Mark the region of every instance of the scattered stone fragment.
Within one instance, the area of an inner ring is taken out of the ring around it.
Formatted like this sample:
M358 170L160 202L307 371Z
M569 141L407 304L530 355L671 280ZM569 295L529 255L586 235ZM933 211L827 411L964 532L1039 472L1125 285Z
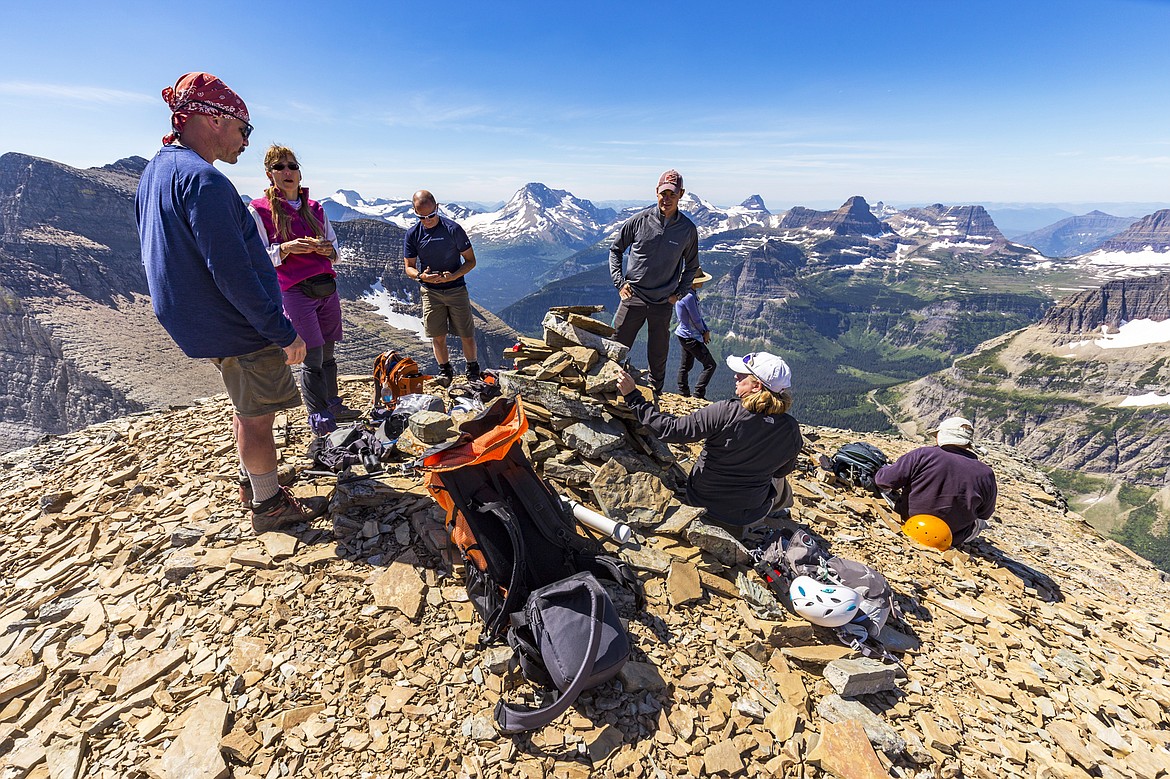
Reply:
M869 658L844 658L828 663L824 670L824 677L842 697L854 697L873 694L896 689L896 666Z
M227 702L208 696L199 700L186 716L186 722L179 734L162 755L160 765L163 775L168 779L225 779L230 773L220 751L219 744L225 729L228 712Z
M685 530L685 536L688 542L702 550L709 553L719 562L727 566L746 565L752 564L753 558L743 544L721 528L699 521L695 521Z
M826 723L817 745L808 755L808 760L840 779L888 779L889 775L879 760L860 722L853 720Z
M376 577L372 585L375 604L382 608L393 608L412 620L417 620L421 612L427 587L425 583L413 566L400 561L395 561Z
M747 770L738 748L732 740L720 740L705 750L702 757L703 770L709 775L721 774L731 777L742 775Z
M891 755L898 755L906 750L906 741L891 725L859 701L847 700L837 695L826 695L818 702L816 711L826 722L835 723L854 721L860 723L869 739L874 746Z
M411 415L409 420L410 432L420 441L425 444L434 444L443 442L454 434L453 421L449 414L433 411L420 411Z
M587 420L572 425L565 429L562 434L565 444L587 458L596 459L623 445L625 441L625 433L615 425L605 423L601 420Z
M665 690L667 686L657 667L652 664L630 660L626 663L619 672L618 677L626 691L633 692L645 691L658 692Z
M667 586L671 605L680 606L702 599L703 593L698 572L694 565L682 561L674 560L671 564L667 580Z

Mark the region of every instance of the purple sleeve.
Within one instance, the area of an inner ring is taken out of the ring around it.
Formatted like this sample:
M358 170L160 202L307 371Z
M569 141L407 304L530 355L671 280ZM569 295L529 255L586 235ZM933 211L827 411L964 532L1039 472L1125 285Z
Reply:
M892 490L904 488L909 480L913 457L908 453L893 463L881 467L874 475L874 482L881 490Z

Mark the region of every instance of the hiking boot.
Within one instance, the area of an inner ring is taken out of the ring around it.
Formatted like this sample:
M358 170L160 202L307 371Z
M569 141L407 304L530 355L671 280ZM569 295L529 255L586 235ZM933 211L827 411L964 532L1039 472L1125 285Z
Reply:
M439 374L434 377L434 381L441 387L446 388L450 386L454 377L453 369L449 363L439 365Z
M468 361L466 368L466 375L468 379L478 380L481 376L481 370L478 361Z
M307 523L313 519L324 514L328 507L329 499L324 497L314 497L302 499L294 497L287 487L282 487L277 494L260 504L253 507L252 526L255 533L260 534L285 529L298 524Z
M689 387L680 385L678 389L678 394L684 397L691 397L691 392Z
M287 487L295 483L298 477L299 473L297 469L291 465L281 466L278 472L278 482L281 487ZM250 508L254 498L252 486L250 480L245 476L239 480L239 495L240 503Z
M359 410L348 407L344 403L339 397L334 402L330 404L328 410L337 422L346 422L358 420L364 416L364 412Z

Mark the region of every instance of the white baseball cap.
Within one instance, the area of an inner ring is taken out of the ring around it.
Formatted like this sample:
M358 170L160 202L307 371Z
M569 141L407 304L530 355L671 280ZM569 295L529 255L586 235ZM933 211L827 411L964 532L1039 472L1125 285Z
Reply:
M736 373L754 375L765 387L774 392L779 392L791 386L791 369L781 357L764 352L756 352L741 357L729 356L725 359L728 367Z

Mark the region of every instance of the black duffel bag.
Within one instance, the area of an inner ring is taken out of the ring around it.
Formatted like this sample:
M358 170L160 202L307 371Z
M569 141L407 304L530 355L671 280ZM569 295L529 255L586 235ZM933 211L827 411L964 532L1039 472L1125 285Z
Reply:
M336 281L334 275L327 273L322 273L298 282L295 286L310 298L319 299L327 298L336 293Z

